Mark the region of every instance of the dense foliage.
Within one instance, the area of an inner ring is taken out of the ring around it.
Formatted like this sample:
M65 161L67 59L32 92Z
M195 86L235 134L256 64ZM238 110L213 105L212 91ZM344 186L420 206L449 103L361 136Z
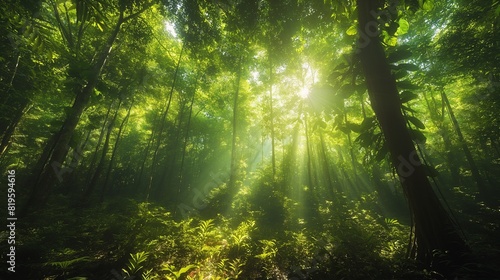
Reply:
M195 1L81 0L5 1L0 4L0 91L0 167L2 171L2 217L15 218L15 227L0 232L1 279L498 279L500 208L499 192L500 174L500 45L499 41L500 7L499 1L429 0L408 1L239 0ZM15 250L15 272L8 253Z

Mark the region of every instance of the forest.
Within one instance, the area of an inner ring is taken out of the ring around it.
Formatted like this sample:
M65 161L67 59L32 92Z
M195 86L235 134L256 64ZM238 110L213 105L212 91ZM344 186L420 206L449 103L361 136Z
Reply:
M257 279L318 279L485 280L500 279L500 66L500 1L496 0L26 0L4 0L0 5L0 156L1 186L0 279L46 280Z

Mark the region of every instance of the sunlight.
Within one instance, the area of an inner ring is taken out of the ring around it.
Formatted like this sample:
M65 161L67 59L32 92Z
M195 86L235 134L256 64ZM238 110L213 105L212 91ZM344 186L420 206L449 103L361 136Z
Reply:
M300 89L297 93L299 97L303 99L307 99L309 97L310 91L311 86L315 83L316 70L312 68L310 64L306 62L302 64L303 73L302 74L302 85Z
M307 99L309 96L309 92L310 92L308 87L302 87L300 91L298 93L299 97L301 97L303 99Z
M177 38L178 36L178 34L176 33L174 24L169 21L165 20L164 23L164 27L165 29L172 37Z

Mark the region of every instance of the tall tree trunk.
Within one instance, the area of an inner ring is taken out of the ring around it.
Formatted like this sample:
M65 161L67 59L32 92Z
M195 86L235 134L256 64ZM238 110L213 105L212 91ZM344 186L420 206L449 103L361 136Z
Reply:
M150 150L153 144L155 138L156 132L156 130L154 126L153 127L151 131L151 135L148 140L148 142L146 148L144 152L144 156L141 165L141 167L138 178L138 185L142 190L143 184L143 177L144 171L147 161L149 157ZM152 123L154 124L156 123L158 119L158 115L156 114L155 113L155 117Z
M193 94L190 102L189 109L188 118L186 126L185 133L183 141L182 155L181 160L179 174L179 188L178 193L179 195L183 187L184 181L184 165L187 147L188 142L189 138L189 134L191 123L193 107L196 95L197 85L199 79L199 75L198 73L197 81L193 91ZM186 190L189 191L189 189Z
M117 116L121 106L122 100L120 101L109 124L108 124L106 136L103 147L101 153L100 159L96 169L91 179L88 184L87 189L82 199L82 202L87 202L95 189L101 176L105 164L107 152L108 153L111 134L115 124Z
M330 172L330 163L328 159L326 145L324 140L323 133L322 131L319 132L320 140L320 145L322 161L323 173L327 183L326 185L327 189L327 193L331 195L331 199L335 198L334 187L337 191L338 189L338 183L336 179L332 179L332 176Z
M269 68L270 74L270 121L271 137L272 161L272 165L273 179L276 175L276 167L275 146L275 134L274 123L273 102L273 65L270 57L269 56L270 70Z
M308 187L312 190L314 190L315 186L314 185L312 165L312 158L310 140L309 129L308 122L307 113L305 114L304 125L304 130L306 141L307 166L308 176L307 175L308 181Z
M237 75L235 83L235 90L233 102L233 107L232 130L232 142L231 151L230 174L229 187L230 193L233 192L235 193L237 169L238 169L237 156L237 147L238 111L239 95L240 87L240 83L242 68L242 57L240 57L237 66Z
M45 203L47 198L56 179L62 180L63 170L58 170L58 166L62 166L65 157L68 151L68 145L83 112L86 108L95 87L99 80L102 68L103 68L124 21L123 12L121 12L118 20L112 32L108 38L104 47L93 65L91 74L85 86L77 94L74 103L63 124L59 132L52 137L48 144L52 146L50 157L43 167L41 172L35 171L35 174L40 174L36 180L28 182L33 185L29 198L21 214L27 214L30 210L39 208Z
M183 54L184 49L184 45L183 45L180 52L178 60L176 66L172 83L169 94L169 96L166 107L160 119L160 127L158 131L157 139L155 147L153 154L153 158L152 160L150 173L147 193L146 200L150 200L149 199L152 189L153 182L153 178L156 174L158 155L159 149L161 145L163 139L162 138L163 133L167 119L168 114L171 104L175 87L177 82L180 65Z
M173 125L173 131L177 132L173 134L173 138L168 142L168 146L171 147L170 152L167 148L166 154L170 160L165 163L162 174L159 181L159 187L155 191L155 197L160 198L164 202L171 202L175 197L170 193L168 188L176 184L178 185L178 176L173 175L178 173L178 159L179 153L183 151L178 149L181 145L180 143L181 139L184 114L186 107L186 102L179 95L179 104L180 108L176 120ZM166 201L162 198L168 198L171 201ZM174 193L178 190L174 190L173 189Z
M424 170L415 148L401 111L401 103L398 92L395 79L392 75L385 54L384 49L378 36L378 24L376 16L378 1L362 0L357 0L357 4L360 39L359 46L359 53L372 107L379 122L390 152L391 162L397 171L409 204L414 223L416 258L426 265L430 265L433 258L433 250L447 251L451 254L457 254L468 249L459 233L455 228L454 223L434 192Z
M130 116L131 110L133 106L134 101L132 100L127 111L127 113L125 117L122 121L119 127L115 142L113 146L113 148L111 156L106 173L105 177L101 194L101 202L105 193L109 180L110 175L113 167L117 152L119 141L120 141L123 130Z
M24 115L33 107L30 105L28 100L26 100L26 102L19 108L15 112L13 117L10 121L10 122L5 129L2 135L2 139L0 143L0 158L3 156L9 146L11 142L12 135L13 135L17 126L21 120Z
M436 109L437 108L434 96L433 96L431 92L431 98L433 102L434 106L433 108L427 97L426 91L423 91L424 97L433 123L438 129L439 134L443 140L444 148L446 154L446 158L448 166L450 173L451 181L452 185L456 186L460 184L460 177L459 166L457 161L455 157L455 154L451 140L448 134L447 128L443 122L444 118L444 114L439 114ZM443 104L444 106L444 100L442 100Z
M445 104L451 120L452 122L465 155L471 169L471 172L476 183L478 189L480 193L483 198L487 198L487 191L484 183L482 179L475 161L465 139L464 138L457 120L455 116L446 94L443 89L441 92L441 97Z
M106 115L103 121L102 126L100 130L98 142L96 144L92 157L87 173L87 178L92 176L95 164L96 164L98 156L98 152L105 134L107 125L111 110L114 104L114 102L110 102L110 104L107 110Z

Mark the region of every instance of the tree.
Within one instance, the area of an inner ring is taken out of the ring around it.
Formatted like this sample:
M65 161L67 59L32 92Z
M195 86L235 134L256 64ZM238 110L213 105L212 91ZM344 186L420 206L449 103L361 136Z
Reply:
M75 98L72 106L60 130L51 137L46 146L37 166L41 168L33 172L33 180L29 180L33 187L30 198L26 204L23 212L27 213L31 208L35 209L44 204L52 186L62 171L61 167L68 151L68 145L83 112L86 108L97 84L100 78L101 72L110 54L116 39L122 28L123 24L136 18L142 13L152 6L154 2L150 2L143 4L122 1L115 11L116 20L101 48L96 51L96 58L86 62L88 66L86 77L82 77L81 86L75 85ZM99 18L102 12L98 9L104 7L92 8L85 5L76 7L76 13L70 13L64 2L62 8L53 3L54 15L61 34L67 44L69 49L75 52L77 58L81 47L81 41L82 33L85 29L85 25L90 18ZM65 23L59 14L59 9L64 9L67 17L75 17L72 21L79 25L78 31L71 27L73 23L69 21ZM69 72L69 76L76 75L70 71L76 71L70 68ZM81 75L86 72L78 71L76 74ZM100 21L94 24L101 25ZM76 35L71 32L77 32Z
M363 68L371 104L383 132L390 154L392 165L396 169L408 200L413 219L415 235L415 246L413 253L418 259L429 265L432 260L434 250L450 251L454 254L459 254L466 251L467 247L450 217L435 194L425 172L414 145L401 110L401 102L395 80L391 73L378 32L379 28L378 24L379 20L377 13L382 7L373 2L365 0L357 0L359 31L362 36L359 43L359 55Z

